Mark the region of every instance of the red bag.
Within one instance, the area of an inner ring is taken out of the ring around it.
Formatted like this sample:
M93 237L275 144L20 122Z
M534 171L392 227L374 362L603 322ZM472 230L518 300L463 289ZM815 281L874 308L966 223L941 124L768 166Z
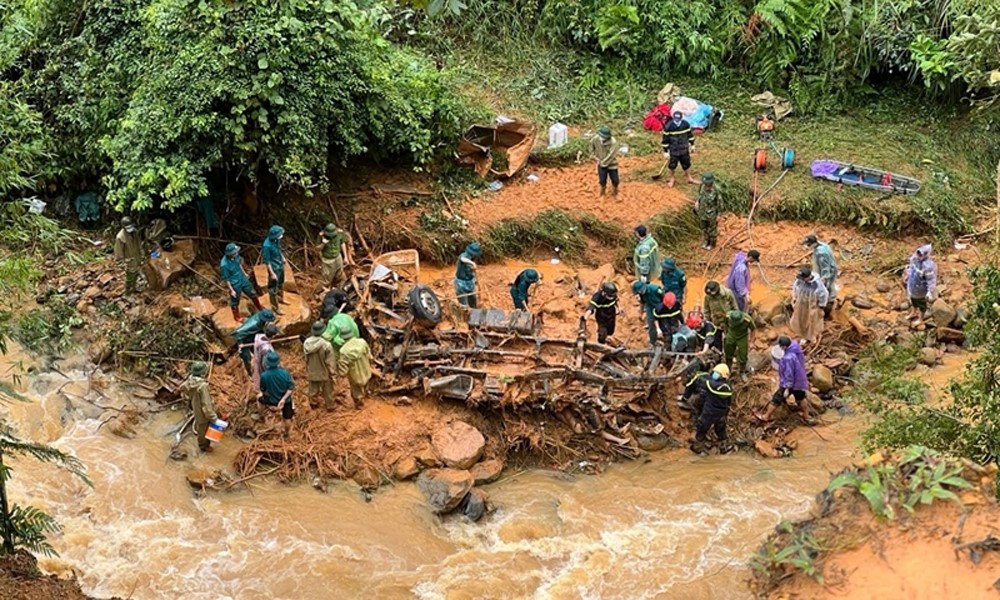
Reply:
M671 106L667 104L659 104L652 109L645 117L643 121L643 127L648 130L658 132L663 130L665 123L671 119Z

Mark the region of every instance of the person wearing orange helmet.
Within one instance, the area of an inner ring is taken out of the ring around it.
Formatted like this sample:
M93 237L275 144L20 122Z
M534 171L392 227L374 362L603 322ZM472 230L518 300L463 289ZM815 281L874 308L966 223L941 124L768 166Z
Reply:
M680 305L677 300L676 295L672 292L666 292L662 297L661 303L657 307L653 309L653 315L661 332L666 340L666 344L669 347L673 335L681 325L683 319Z

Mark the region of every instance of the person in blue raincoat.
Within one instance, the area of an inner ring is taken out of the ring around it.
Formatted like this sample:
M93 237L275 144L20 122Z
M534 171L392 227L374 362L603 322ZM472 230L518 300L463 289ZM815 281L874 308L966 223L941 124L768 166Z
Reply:
M268 276L267 287L271 309L277 314L281 314L279 303L284 303L284 296L283 287L285 276L285 260L281 246L281 240L286 230L277 225L271 225L266 238L263 243L262 252L262 261L267 266Z
M932 247L930 243L918 248L910 258L904 273L904 283L910 300L911 308L909 319L914 320L917 327L922 325L923 315L936 298L937 270L936 264L931 258Z
M674 292L678 305L682 308L683 304L687 281L685 272L678 266L673 258L668 257L663 259L662 263L661 280L663 289L667 292Z
M521 271L514 280L510 288L510 292L513 302L514 308L520 310L527 310L530 287L540 281L540 276L536 269L529 268Z
M830 320L835 303L837 289L836 284L836 279L839 273L838 266L832 250L828 244L819 241L816 235L809 234L802 243L812 251L813 269L820 277L827 289L829 298L827 304L824 308L824 317Z
M466 246L465 250L459 255L456 265L454 284L459 303L470 308L477 308L478 304L476 285L476 276L477 265L475 261L482 256L482 250L479 242L472 242Z
M661 287L653 283L644 282L640 280L632 283L632 291L637 297L644 312L647 325L647 329L650 345L653 346L657 343L658 337L658 323L654 313L661 303L664 293Z
M226 284L229 294L229 302L234 320L238 323L244 321L239 309L241 296L246 294L258 312L263 309L257 297L255 290L241 264L240 249L236 243L228 243L225 249L225 253L220 262L220 272L223 280Z

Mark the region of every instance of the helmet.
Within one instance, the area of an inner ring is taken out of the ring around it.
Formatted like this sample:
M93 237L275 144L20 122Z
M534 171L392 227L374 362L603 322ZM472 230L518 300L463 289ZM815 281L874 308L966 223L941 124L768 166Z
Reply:
M280 363L280 356L276 352L272 350L265 355L264 361L266 366L270 368L277 367Z
M710 172L705 172L702 177L702 181L705 183L711 184L715 182L715 178L714 173Z
M345 340L349 340L354 338L354 333L350 323L344 323L340 324L339 331L340 337Z
M230 258L234 257L239 253L240 249L238 245L232 242L231 242L226 245L225 250L225 255Z
M686 324L690 329L695 330L700 328L703 323L703 319L701 314L693 311L688 314L686 321Z
M707 282L705 286L705 293L712 295L718 294L720 290L720 284L716 281L712 280Z
M597 132L600 137L607 139L611 137L612 133L610 128L606 126L601 126L603 127L598 128Z
M328 223L323 230L323 232L327 237L331 237L337 233L337 227L332 223Z
M728 312L727 317L731 324L736 324L742 319L743 315L742 311L736 310L732 310Z
M266 309L261 310L259 314L260 314L262 320L266 322L275 321L275 315L273 311L268 308L264 308Z
M816 235L810 233L803 241L803 245L810 246L818 244L818 239Z
M670 257L667 257L662 260L661 265L664 270L674 270L676 267L676 263L674 259Z
M196 376L202 376L207 373L209 368L206 362L200 361L196 361L198 362L191 363L189 367L189 374Z
M136 227L134 221L130 217L126 216L121 219L121 227L130 233L135 231Z
M645 283L637 280L631 286L632 292L636 294L642 293L645 288Z
M663 295L662 300L663 304L668 308L673 308L676 304L676 294L673 292L668 292Z
M613 282L609 281L602 284L601 289L605 296L612 298L617 297L618 291L616 284Z
M316 336L321 335L325 329L325 324L321 321L315 321L311 327L311 335Z
M465 251L470 257L474 258L478 258L482 255L482 251L481 246L478 242L474 241L466 246Z
M540 279L540 275L537 270L530 268L524 271L525 278L528 282L533 283L537 283Z
M811 279L813 274L811 266L802 266L799 271L798 276L800 279L807 280Z
M718 363L713 369L713 373L718 373L722 377L727 379L730 375L730 370L728 366L723 363Z
M272 225L268 231L267 237L272 240L276 241L284 235L285 231L281 226L277 225Z

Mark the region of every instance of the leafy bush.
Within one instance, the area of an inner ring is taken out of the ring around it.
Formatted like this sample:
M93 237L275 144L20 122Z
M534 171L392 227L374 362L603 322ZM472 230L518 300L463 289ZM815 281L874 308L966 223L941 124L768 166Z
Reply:
M81 325L83 320L79 313L60 296L53 296L44 307L29 310L20 314L13 330L13 337L27 349L37 353L58 353L72 346L73 329Z
M203 360L205 355L205 341L196 324L167 315L150 315L144 314L132 318L122 319L118 326L106 333L106 340L115 357L119 367L148 375L157 374L174 374L176 367L175 359L186 360Z

